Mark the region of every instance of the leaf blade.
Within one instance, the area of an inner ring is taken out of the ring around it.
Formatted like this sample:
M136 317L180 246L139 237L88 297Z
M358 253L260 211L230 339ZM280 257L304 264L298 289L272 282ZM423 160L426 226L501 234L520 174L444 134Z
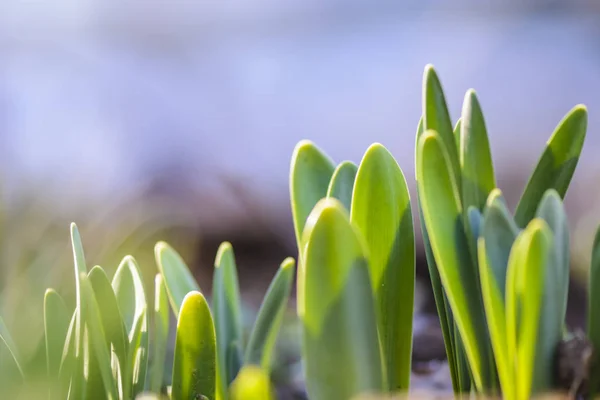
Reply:
M366 242L368 250L368 262L373 292L377 305L378 330L385 364L387 390L392 392L408 389L411 374L412 328L416 255L412 212L407 184L402 171L391 153L380 144L376 143L368 148L358 168L352 201L350 220L357 228Z

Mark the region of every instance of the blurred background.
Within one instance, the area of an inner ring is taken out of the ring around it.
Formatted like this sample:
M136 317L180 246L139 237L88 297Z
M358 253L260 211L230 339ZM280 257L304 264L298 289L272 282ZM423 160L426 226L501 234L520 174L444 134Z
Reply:
M0 5L0 175L3 200L0 263L0 312L9 327L30 332L18 339L35 354L41 327L42 301L45 287L57 287L67 298L73 287L68 225L72 220L80 226L89 265L100 264L112 273L123 256L133 254L141 263L149 288L156 270L151 249L157 240L168 240L197 272L200 287L210 293L211 266L220 241L231 240L238 258L243 294L251 306L257 306L277 266L287 256L296 256L288 194L289 161L295 144L302 139L313 140L337 162L348 159L358 163L369 144L381 141L398 159L414 196L414 139L421 108L422 71L427 63L435 65L444 86L453 121L459 117L465 90L476 88L485 114L499 183L513 208L545 144L559 121L575 104L586 103L590 114L586 144L566 203L572 231L573 263L584 278L594 232L600 220L600 139L600 2L593 0L506 1L444 0L395 1L339 0L255 0L222 2L59 0L44 2L2 1Z

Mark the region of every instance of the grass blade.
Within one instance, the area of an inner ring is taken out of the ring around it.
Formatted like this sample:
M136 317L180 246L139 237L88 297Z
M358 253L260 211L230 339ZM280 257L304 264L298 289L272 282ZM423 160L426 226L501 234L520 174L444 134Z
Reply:
M178 318L174 359L173 366L172 389L171 400L179 400L200 399L215 400L216 386L216 342L214 325L210 310L205 298L201 293L193 291L189 293L183 300Z
M147 305L145 292L138 265L133 257L127 255L120 264L113 278L112 285L117 301L118 307L122 315L129 342L128 346L127 367L123 372L125 393L135 395L144 390L147 367L148 349Z
M50 389L50 398L54 397L54 392L59 389L56 382L58 382L63 350L67 336L71 314L68 310L61 296L53 289L49 289L45 291L44 302L44 321L46 349L46 360Z
M49 379L54 380L58 378L58 373L61 363L62 353L68 330L70 318L71 316L63 299L54 289L47 289L44 298L44 318L46 349L46 359Z
M14 396L16 391L18 391L25 380L23 371L19 357L19 352L2 318L0 318L0 392L3 398L11 398L8 396Z
M341 201L345 208L350 211L351 207L353 189L358 167L353 163L349 161L342 161L336 168L331 179L327 192L327 197L333 197Z
M225 242L220 245L217 253L213 281L213 301L214 319L217 342L217 365L218 389L221 400L227 399L228 387L238 373L228 365L228 351L232 343L241 343L242 339L240 294L235 256L230 242Z
M262 303L260 308L246 348L245 359L245 364L252 364L260 366L262 370L268 374L271 370L272 355L275 347L277 338L289 298L294 277L295 265L293 258L286 258L282 263L271 283Z
M547 189L555 189L561 198L564 198L579 159L586 135L587 125L587 110L585 106L577 105L562 120L552 135L530 178L522 195L515 212L515 220L518 226L523 227L534 217L539 203Z
M469 90L466 94L464 100L461 119L459 152L462 181L462 203L465 210L472 206L482 211L489 194L496 186L495 177L487 131L482 111L474 90Z
M101 312L91 284L86 274L82 273L80 277L82 292L88 308L86 315L87 335L88 345L91 345L89 351L93 351L93 355L94 365L98 370L104 389L104 397L110 400L118 398L117 386L112 375L110 350L107 344L108 340L105 334ZM88 384L87 390L89 395L98 396L100 392L92 384ZM88 381L92 382L100 380L92 373L88 373ZM90 390L94 387L94 391Z
M357 227L367 244L369 257L368 263L373 291L376 303L379 335L385 366L387 390L393 392L409 389L411 370L412 340L412 324L414 304L415 261L415 244L413 222L409 193L404 175L391 153L380 144L373 144L366 152L360 164L356 178L352 200L351 222Z
M476 269L473 264L465 231L458 187L452 173L450 160L441 138L436 132L428 131L419 138L417 157L417 182L423 214L435 260L438 266L441 280L451 306L453 314L463 341L475 385L478 391L483 392L491 386L489 366L491 365L484 312Z
M359 233L350 223L348 213L337 199L327 198L318 202L308 220L303 241L307 243L305 255L305 268L304 305L301 310L304 364L308 395L313 400L342 400L364 392L380 392L383 388L383 378L377 332L377 320L366 256L366 250Z
M535 366L536 345L542 301L545 269L552 243L552 233L545 221L536 218L529 223L524 231L519 234L513 246L509 260L507 273L506 304L507 348L510 359L516 360L517 399L530 399Z
M596 233L593 246L588 289L588 324L587 331L588 337L595 349L600 349L600 227ZM590 390L589 397L591 400L600 390L600 363L596 362L589 374L590 379L589 386Z
M155 275L154 318L153 317L154 325L152 347L152 366L149 385L150 391L154 393L160 393L163 386L164 378L164 365L166 360L167 350L167 342L169 331L169 302L163 277L160 273Z
M248 365L243 368L234 382L231 387L231 400L275 400L275 396L268 373L255 365Z
M84 332L86 317L87 305L83 297L81 286L81 276L87 275L87 268L81 238L77 226L73 223L71 226L71 237L74 262L76 289L76 301L77 307L74 336L74 349L73 357L74 361L71 380L70 398L78 398L84 395L85 391L84 366Z
M180 255L169 245L165 242L158 242L155 247L155 258L160 272L163 277L171 306L176 317L178 316L179 310L183 300L188 293L192 291L201 291L191 272Z
M127 354L128 340L123 320L116 297L110 282L104 270L98 266L93 267L88 275L89 282L95 294L95 298L100 306L99 311L108 347L112 345L122 372L127 364Z

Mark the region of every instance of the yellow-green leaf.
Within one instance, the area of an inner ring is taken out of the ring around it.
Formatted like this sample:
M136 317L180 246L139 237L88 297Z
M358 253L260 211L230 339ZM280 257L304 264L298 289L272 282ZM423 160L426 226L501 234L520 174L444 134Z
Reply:
M405 178L399 166L390 152L377 142L368 148L359 166L352 201L351 221L358 229L368 246L368 263L373 291L375 297L378 320L378 329L387 377L387 391L394 392L408 389L411 371L412 343L412 326L414 298L415 266L415 244L413 222L409 193Z
M171 396L172 400L183 400L198 399L215 400L216 390L216 342L214 325L211 313L205 298L200 292L193 291L186 295L182 303L177 324L175 351L173 366L172 391Z

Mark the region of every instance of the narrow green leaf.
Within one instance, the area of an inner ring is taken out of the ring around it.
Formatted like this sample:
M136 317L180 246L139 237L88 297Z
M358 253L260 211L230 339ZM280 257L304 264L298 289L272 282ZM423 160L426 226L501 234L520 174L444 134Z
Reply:
M464 345L459 332L458 327L455 322L454 327L454 332L453 337L455 342L454 346L456 353L456 367L457 375L460 391L460 393L469 393L471 388L472 379L468 364L468 361L465 354Z
M451 306L453 314L463 341L475 385L478 391L483 392L493 384L487 380L491 377L488 368L491 364L484 313L477 273L469 249L469 245L464 226L458 187L452 173L450 160L441 138L436 132L428 131L419 138L417 157L417 180L423 214L435 260L439 270L441 280Z
M169 245L165 242L158 242L155 247L155 258L160 272L164 279L165 285L171 306L176 317L178 316L179 311L182 301L189 292L194 291L201 291L195 279L190 270L180 255Z
M442 331L444 342L452 383L454 393L459 393L460 389L454 345L454 322L442 284L435 258L432 251L430 242L422 211L421 198L417 185L417 191L419 220L421 229L427 264L435 301L437 311ZM415 143L415 160L418 160L418 145L420 137L424 134L423 125L423 118L421 117L418 125ZM417 172L417 168L415 168L415 173Z
M107 345L108 341L106 336L100 309L92 287L86 274L82 273L80 276L80 282L82 290L88 309L86 315L86 319L88 339L91 346L90 351L94 352L94 359L97 364L99 374L101 375L101 380L104 386L104 396L108 399L118 399L117 386L112 374L110 349ZM99 392L93 392L92 395L98 396ZM88 375L88 380L95 378Z
M519 229L510 214L500 190L495 188L489 195L485 209L481 231L481 236L485 238L485 249L488 263L492 271L496 284L504 302L505 291L506 275L509 257L513 244L519 232Z
M542 301L545 269L552 243L552 233L545 221L535 217L517 237L510 255L507 273L506 304L507 348L510 359L516 360L517 394L517 399L529 399L532 391L532 383L535 365L536 345Z
M147 305L145 292L138 265L133 257L127 255L120 264L113 278L112 285L120 312L122 316L127 334L128 344L127 368L123 372L125 393L134 395L144 390L147 367L148 350Z
M110 282L104 270L100 266L95 266L90 271L88 278L94 292L97 301L104 331L108 346L113 346L114 351L122 370L127 364L127 353L128 337L116 297Z
M46 352L46 360L50 390L50 397L52 397L55 390L57 390L56 383L58 381L64 345L66 340L71 314L68 309L61 296L53 289L47 289L44 298L44 319Z
M214 325L210 310L205 298L200 292L193 291L186 295L182 303L177 324L175 351L173 366L172 389L171 400L181 400L200 399L215 400L216 388L216 342Z
M588 322L587 331L588 337L595 349L600 349L600 227L596 233L593 246L588 288ZM596 362L589 374L590 379L589 384L590 389L589 398L592 399L600 390L600 362Z
M394 392L408 389L411 372L412 340L412 324L414 304L415 261L415 244L413 222L409 193L405 178L399 166L391 153L380 144L376 143L368 148L360 164L356 178L352 200L351 222L358 228L368 247L368 263L373 291L377 305L378 329L387 378L387 391Z
M342 161L336 168L331 179L327 192L327 197L334 197L341 201L347 210L350 210L351 206L353 189L358 167L353 163L349 161Z
M468 209L471 205L482 211L489 194L496 186L495 177L487 131L483 115L475 91L471 89L466 94L464 100L461 119L459 155L462 179L462 194L463 208Z
M166 361L167 349L167 343L169 331L169 302L163 277L160 273L155 275L154 318L153 316L154 325L152 347L152 360L153 360L149 386L151 392L160 393L163 386L164 378L164 365Z
M228 386L235 378L237 371L233 371L228 364L228 348L233 343L241 343L242 337L241 306L237 270L234 252L229 242L224 242L219 247L216 258L213 280L213 301L214 319L217 341L217 360L219 387L217 387L220 396L223 400L227 399ZM236 373L230 377L229 371Z
M81 286L81 276L87 274L87 268L81 238L77 227L73 222L71 225L71 237L76 284L76 301L77 307L74 338L74 364L71 381L71 387L69 391L70 396L77 398L85 393L84 364L84 327L86 319L87 305L83 298Z
M301 248L301 241L302 235L306 221L310 213L320 199L326 197L331 179L335 169L335 165L331 159L317 146L313 142L306 140L302 140L296 146L292 156L290 170L290 194L292 215L299 251Z
M63 348L63 350L59 372L59 379L58 383L59 387L59 393L55 396L51 396L51 398L60 399L60 400L68 398L69 387L76 368L75 349L75 328L77 319L78 309L75 310L73 314L67 331L66 338Z
M288 302L294 277L295 265L293 258L286 258L280 266L270 285L261 305L246 348L245 359L245 364L252 364L260 366L263 371L270 372L273 352L286 307Z
M566 213L559 195L554 189L549 189L543 197L537 211L536 217L545 220L552 233L553 244L544 269L543 301L541 307L539 327L536 342L535 365L533 383L533 391L538 392L548 392L553 389L554 370L553 366L556 348L562 338L567 304L570 271L569 230Z
M538 205L542 197L547 190L552 188L556 190L560 197L564 198L579 159L586 135L587 125L587 110L585 106L577 105L562 120L552 135L530 178L522 195L515 212L515 220L518 226L523 227L534 217Z
M256 366L252 365L248 365L243 368L234 382L231 387L231 400L275 400L275 394L271 384L270 378L267 372Z
M490 259L486 249L488 248L485 237L480 237L478 241L478 249L480 276L483 297L489 331L502 391L503 398L510 400L515 399L516 393L516 379L514 366L509 357L507 337L506 314L504 303L504 294L500 289L494 276L494 271L489 262Z
M0 392L3 396L14 395L14 391L19 389L24 382L24 375L20 360L20 356L17 348L2 318L0 318Z
M445 97L441 83L432 65L427 65L424 70L423 85L423 127L424 131L432 130L437 132L440 138L443 142L447 152L453 177L458 187L461 187L461 175L458 149L456 145L451 119L449 114Z
M371 285L365 246L357 229L350 223L348 213L337 199L327 198L318 202L311 214L304 232L303 242L307 243L305 254L305 269L304 304L299 315L302 325L304 365L308 395L313 400L345 400L359 393L383 390L383 372L378 341L376 311Z

